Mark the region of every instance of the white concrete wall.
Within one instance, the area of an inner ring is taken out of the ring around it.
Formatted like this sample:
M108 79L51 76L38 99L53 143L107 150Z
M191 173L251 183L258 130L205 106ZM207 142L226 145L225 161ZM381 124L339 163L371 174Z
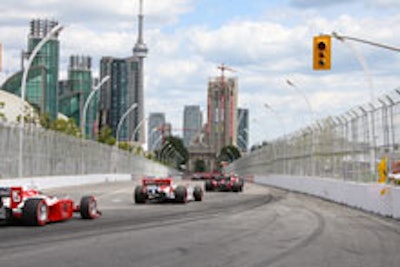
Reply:
M269 185L289 190L308 194L339 203L343 204L366 211L395 218L400 220L400 187L385 184L371 183L359 183L334 179L311 177L300 177L288 176L273 175L269 176L256 176L254 180L256 183ZM386 193L381 193L384 188Z
M67 186L84 185L84 184L101 183L121 181L128 181L136 178L140 178L140 176L135 177L134 175L128 174L90 174L92 175L64 176L50 176L26 178L18 179L19 178L9 179L0 179L0 187L19 186L23 186L36 188L40 189L55 188Z

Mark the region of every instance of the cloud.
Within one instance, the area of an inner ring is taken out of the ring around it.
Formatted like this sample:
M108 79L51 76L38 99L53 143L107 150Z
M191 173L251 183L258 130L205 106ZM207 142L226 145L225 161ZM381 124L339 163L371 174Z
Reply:
M349 2L353 2L356 0L334 0L336 1L330 0L291 0L290 3L292 5L296 7L302 8L306 8L315 7L315 8L322 7L326 7L341 4L348 4Z

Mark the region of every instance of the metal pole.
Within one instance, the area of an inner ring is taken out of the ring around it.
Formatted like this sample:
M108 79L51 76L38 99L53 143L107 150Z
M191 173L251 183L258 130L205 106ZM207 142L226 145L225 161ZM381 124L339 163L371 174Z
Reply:
M124 113L119 122L117 127L116 136L116 144L118 148L119 138L119 134L120 128L122 125L122 123L125 119L128 114L135 109L138 105L137 103L133 103L129 109Z
M19 134L19 162L18 175L21 179L23 175L23 153L24 135L23 131L24 127L24 107L26 88L26 82L29 70L35 57L40 50L46 43L63 29L63 26L59 24L51 29L47 34L36 46L31 53L27 63L27 65L24 69L22 77L21 86L21 90L20 113L20 122L19 127L20 125Z
M136 134L142 125L148 118L146 117L142 119L138 124L134 130L131 136L131 139L130 139L133 143L134 139L134 138Z
M338 33L334 32L332 32L332 37L333 37L341 41L343 41L346 39L374 46L397 52L400 52L400 48L395 47L378 43L377 42L369 41L364 39L348 36L339 35Z
M98 85L95 86L92 91L89 95L85 102L81 117L81 128L82 136L83 140L85 138L86 122L86 115L87 109L91 100L96 92L100 89L103 84L109 80L110 76L105 76Z

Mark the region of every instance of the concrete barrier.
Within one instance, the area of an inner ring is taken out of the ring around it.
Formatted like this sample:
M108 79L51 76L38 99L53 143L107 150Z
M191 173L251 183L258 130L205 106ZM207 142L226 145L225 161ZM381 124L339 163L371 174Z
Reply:
M0 179L0 187L19 186L23 186L36 188L40 189L57 188L62 187L98 183L103 183L121 181L127 181L136 179L140 179L140 175L135 176L130 174L91 174L89 175L59 176L37 177L16 179Z
M363 210L381 215L400 219L400 187L386 184L370 183L359 183L334 179L311 177L304 177L275 175L271 176L255 176L255 183L268 185L294 191L308 194Z

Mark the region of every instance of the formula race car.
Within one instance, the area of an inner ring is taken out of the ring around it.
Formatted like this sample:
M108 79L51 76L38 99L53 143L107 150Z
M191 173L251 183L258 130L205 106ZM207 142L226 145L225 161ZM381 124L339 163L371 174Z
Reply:
M243 190L244 180L241 178L237 176L233 175L222 175L220 176L212 179L205 182L205 190L208 191L223 191L242 192Z
M134 193L134 199L135 203L140 204L146 203L146 201L171 202L181 203L185 203L190 200L202 201L203 195L203 189L199 186L193 186L174 185L172 178L144 178L141 185L136 186Z
M97 204L96 199L92 196L86 196L81 198L80 205L74 205L73 199L66 198L58 199L60 198L47 196L34 189L25 189L22 187L0 187L0 221L4 220L8 223L19 221L27 225L38 226L42 226L47 223L63 221L67 220L73 217L74 212L80 213L81 217L84 219L93 219L99 217L100 213L97 208Z

